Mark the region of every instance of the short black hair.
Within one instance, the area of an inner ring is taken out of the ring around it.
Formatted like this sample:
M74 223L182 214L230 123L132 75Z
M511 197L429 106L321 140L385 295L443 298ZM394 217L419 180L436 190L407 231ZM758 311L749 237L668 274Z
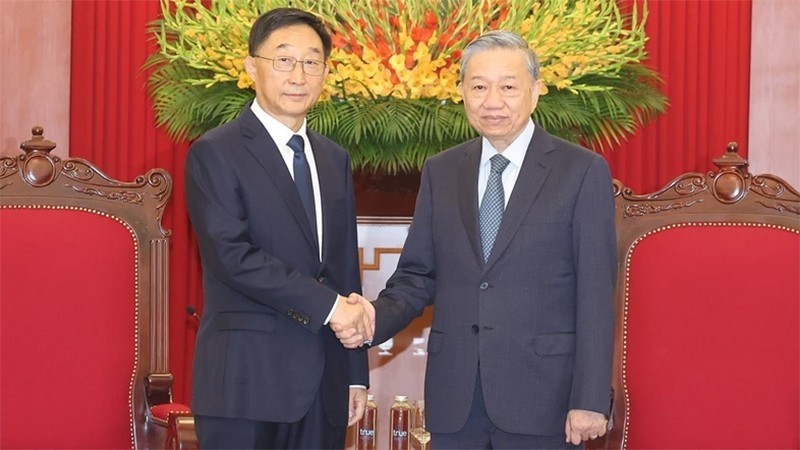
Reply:
M275 31L279 29L295 25L306 25L312 28L319 36L323 45L324 58L327 60L331 52L332 44L330 35L323 22L316 16L306 11L295 8L286 7L284 8L275 8L261 15L254 23L250 31L249 40L249 55L255 56L256 51L265 40Z

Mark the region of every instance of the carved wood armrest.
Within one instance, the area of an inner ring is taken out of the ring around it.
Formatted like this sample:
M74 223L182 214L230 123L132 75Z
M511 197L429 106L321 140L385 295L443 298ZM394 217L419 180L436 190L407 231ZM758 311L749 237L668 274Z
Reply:
M171 373L153 373L148 375L145 381L145 388L148 407L161 404L172 402L171 387L172 389L173 377Z
M199 449L199 445L195 430L194 418L191 413L183 412L169 413L168 419L167 432L167 438L165 444L165 448L171 450L194 450Z

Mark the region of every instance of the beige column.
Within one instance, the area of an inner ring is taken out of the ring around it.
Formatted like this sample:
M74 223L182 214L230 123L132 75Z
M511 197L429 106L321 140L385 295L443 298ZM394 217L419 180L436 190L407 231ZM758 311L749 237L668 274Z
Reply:
M750 109L748 155L751 174L771 173L781 177L794 186L800 188L800 0L754 0L752 8L751 68L750 89Z
M69 129L71 20L72 1L68 0L0 0L0 155L18 155L19 143L30 138L31 125L40 125L44 127L45 137L59 144L53 153L63 156L68 155Z

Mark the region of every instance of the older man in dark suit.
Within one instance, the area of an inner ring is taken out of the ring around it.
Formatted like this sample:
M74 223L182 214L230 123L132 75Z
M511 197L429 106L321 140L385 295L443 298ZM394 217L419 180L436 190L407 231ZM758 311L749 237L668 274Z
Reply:
M614 209L611 178L603 157L550 135L530 119L539 98L538 61L523 39L510 32L490 32L471 43L462 54L461 88L468 119L482 136L429 159L424 167L413 221L397 269L375 302L375 342L383 341L402 329L428 305L435 305L429 340L425 392L432 442L436 449L533 448L563 448L605 434L609 407L614 322L612 297L616 267ZM361 344L361 337L343 331L337 335L349 346Z
M306 128L306 114L318 99L328 70L326 62L331 50L331 38L318 18L301 10L280 7L261 16L252 27L245 69L256 85L256 100L247 105L236 120L210 131L191 146L186 165L186 196L192 224L198 237L203 266L205 308L196 344L192 404L201 448L289 448L340 449L344 447L346 426L358 420L365 406L368 370L365 352L344 349L328 326L333 324L367 337L373 328L362 306L347 303L340 295L360 291L354 199L348 154L333 142Z

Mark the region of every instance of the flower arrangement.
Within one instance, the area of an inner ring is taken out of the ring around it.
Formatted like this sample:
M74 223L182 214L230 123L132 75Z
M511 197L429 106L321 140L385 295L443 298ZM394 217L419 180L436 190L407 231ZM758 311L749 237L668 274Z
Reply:
M192 138L237 116L246 102L254 97L253 84L243 67L250 25L261 14L275 7L290 5L311 11L321 17L332 32L333 48L329 62L330 70L321 100L309 114L310 127L330 137L349 150L355 165L392 171L418 168L427 157L476 135L465 117L458 88L459 58L466 44L489 29L508 29L519 33L539 55L543 90L534 117L550 132L603 150L634 131L636 127L665 109L666 100L657 88L658 75L644 66L646 6L623 15L614 0L296 0L262 0L255 4L244 0L162 0L162 17L150 26L159 48L145 66L154 68L149 80L159 123L175 138Z

